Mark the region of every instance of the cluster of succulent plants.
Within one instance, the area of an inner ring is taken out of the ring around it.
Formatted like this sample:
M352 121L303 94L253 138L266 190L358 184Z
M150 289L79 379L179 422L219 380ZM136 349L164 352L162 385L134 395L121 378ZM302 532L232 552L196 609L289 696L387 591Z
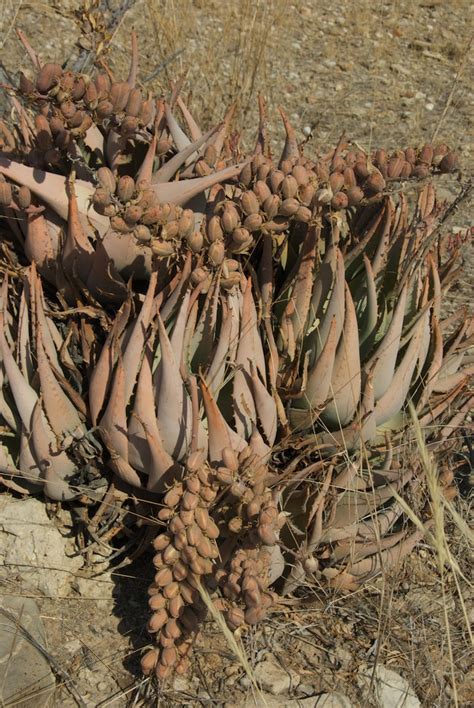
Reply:
M111 513L119 505L135 510L139 522L128 528L154 549L155 578L149 589L151 648L142 659L143 672L162 678L185 669L208 609L202 593L209 593L233 631L259 623L284 594L299 594L311 583L348 591L396 564L423 536L419 528L411 527L398 496L414 504L427 526L431 519L418 463L397 453L397 445L411 427L406 405L411 400L424 427L429 426L432 448L444 449L448 434L474 402L468 386L473 367L474 327L463 311L442 320L441 299L458 274L460 246L440 230L451 208L438 200L430 176L457 170L457 156L445 145L368 153L342 137L335 148L320 154L301 143L282 110L286 138L281 157L272 158L263 99L255 149L246 157L231 126L234 109L228 111L221 125L203 135L174 85L169 97L154 98L137 88L137 51L134 39L129 79L117 82L108 69L90 77L41 62L30 47L35 75L21 77L19 89L7 89L15 120L2 123L0 202L2 225L0 328L0 410L4 432L0 453L2 481L19 493L42 491L50 500L70 501L91 511L90 541L112 526ZM454 493L452 473L441 470L439 481L448 497ZM410 182L414 197L410 202L404 187Z

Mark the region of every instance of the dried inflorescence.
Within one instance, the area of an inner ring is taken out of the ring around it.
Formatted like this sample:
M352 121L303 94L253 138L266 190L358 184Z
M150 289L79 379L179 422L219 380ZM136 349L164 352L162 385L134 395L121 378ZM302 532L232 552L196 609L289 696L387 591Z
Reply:
M109 535L113 502L137 504L153 538L155 579L149 589L153 646L142 658L143 671L161 679L186 669L211 598L233 632L261 622L283 594L304 592L304 586L316 584L349 592L399 562L424 535L411 526L396 495L417 503L419 516L428 527L431 513L417 468L406 469L402 455L393 451L410 425L405 410L411 399L422 424L443 431L432 435L432 449L440 449L473 402L467 385L472 372L473 325L462 311L443 321L440 301L458 273L459 245L439 235L450 206L438 202L431 180L421 183L411 205L402 184L457 170L457 156L444 145L368 154L342 137L334 150L308 156L282 110L286 139L280 159L270 158L263 100L256 148L243 160L236 135L229 139L233 108L218 127L203 134L174 86L169 99L155 100L138 89L135 41L128 80L116 82L108 70L89 76L35 61L35 79L21 78L20 91L10 95L18 126L1 125L0 208L5 218L0 316L0 414L20 444L0 446L0 463L15 491L44 491L48 498L84 503L89 492L112 481L89 527L95 543L102 519ZM444 495L453 495L452 474L439 475ZM179 108L185 129L175 117Z

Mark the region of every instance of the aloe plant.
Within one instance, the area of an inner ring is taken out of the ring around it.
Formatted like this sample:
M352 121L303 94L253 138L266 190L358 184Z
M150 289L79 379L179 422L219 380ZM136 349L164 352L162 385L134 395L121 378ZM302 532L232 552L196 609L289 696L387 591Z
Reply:
M422 500L422 483L416 461L408 469L394 448L411 427L405 406L412 400L423 425L430 426L433 447L445 441L436 425L458 419L474 403L467 386L473 370L474 327L464 314L442 321L441 300L458 275L459 250L440 231L450 207L438 201L429 175L457 170L457 158L445 145L367 154L342 137L334 150L307 158L283 110L286 139L279 161L271 159L264 101L260 98L260 122L255 149L246 158L231 128L233 106L218 127L203 134L175 86L169 99L153 99L138 90L135 41L128 81L113 81L109 71L90 77L37 61L34 81L22 76L19 90L9 94L17 120L5 153L0 154L0 202L5 220L0 317L0 414L11 435L4 438L0 458L4 482L19 492L43 491L49 499L82 501L93 492L104 496L89 526L93 538L113 507L136 500L149 528L143 538L154 546L155 579L150 588L152 648L142 658L143 671L165 679L173 670L184 672L206 610L200 591L208 589L232 630L261 621L283 594L297 593L313 582L348 591L400 561L423 536L421 529L410 528L398 497ZM402 188L407 180L422 180L412 205ZM447 495L453 495L452 474L439 477ZM429 509L421 509L428 526Z

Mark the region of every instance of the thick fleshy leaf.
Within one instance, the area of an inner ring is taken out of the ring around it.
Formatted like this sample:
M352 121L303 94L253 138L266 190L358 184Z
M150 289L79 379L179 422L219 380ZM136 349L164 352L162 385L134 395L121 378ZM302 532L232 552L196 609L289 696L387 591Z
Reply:
M102 348L97 362L91 374L89 389L89 405L92 423L96 425L108 391L110 386L119 344L130 315L131 307L131 300L127 299L120 308L117 314L111 329Z
M326 425L342 427L348 424L352 419L359 403L361 392L361 376L358 329L356 314L349 288L346 283L345 288L345 320L334 362L331 381L331 393L332 399L321 414L321 418Z
M180 460L186 455L188 446L191 440L191 422L192 418L191 401L187 392L180 372L179 363L176 359L160 315L157 315L161 353L159 390L157 394L157 414L158 426L165 450L176 459Z
M14 162L7 157L0 155L0 173L19 184L27 187L37 196L57 213L62 219L67 220L68 214L68 200L66 188L66 178L60 175L47 172L18 163ZM81 180L76 180L75 186L79 215L83 228L89 230L91 225L102 236L109 227L109 219L98 214L91 205L94 188L91 184Z
M405 353L393 376L392 380L385 392L378 400L375 407L375 416L378 427L389 420L401 410L406 402L411 383L412 378L421 349L423 338L423 332L426 324L426 320L429 320L429 312L428 310L418 323Z
M393 313L391 321L387 331L383 339L379 344L375 352L369 360L364 366L364 370L372 372L375 399L376 401L382 397L387 390L392 380L399 349L405 311L407 292L406 285L401 292Z

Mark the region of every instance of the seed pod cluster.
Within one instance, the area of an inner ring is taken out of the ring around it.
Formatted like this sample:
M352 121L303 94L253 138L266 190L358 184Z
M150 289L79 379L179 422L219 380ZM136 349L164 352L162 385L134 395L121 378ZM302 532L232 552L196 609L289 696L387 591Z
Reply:
M426 144L418 150L412 147L395 151L390 157L384 150L377 150L373 156L373 161L386 181L406 180L411 177L422 179L427 177L435 171L446 172L455 172L458 168L458 162L457 155L444 144L436 145Z
M132 87L127 81L112 81L106 72L99 73L93 81L88 75L63 70L59 64L46 63L38 73L34 82L23 75L20 82L20 90L31 101L40 104L46 118L61 121L62 131L74 137L84 134L93 123L97 125L111 125L125 137L132 137L136 132L152 126L156 112L155 103L149 96L145 97L140 89ZM61 143L69 139L62 133Z
M165 495L162 508L158 513L158 518L166 523L166 531L155 538L153 545L156 552L153 561L156 571L154 582L149 589L149 605L153 612L147 628L155 637L155 647L142 658L143 671L149 674L154 672L158 679L164 679L173 671L184 673L188 666L190 653L206 611L198 588L205 587L206 579L214 572L215 562L219 555L217 544L219 530L209 513L209 509L217 494L218 487L213 480L213 475L208 465L203 462L198 452L188 459L187 472L183 480L174 484Z

